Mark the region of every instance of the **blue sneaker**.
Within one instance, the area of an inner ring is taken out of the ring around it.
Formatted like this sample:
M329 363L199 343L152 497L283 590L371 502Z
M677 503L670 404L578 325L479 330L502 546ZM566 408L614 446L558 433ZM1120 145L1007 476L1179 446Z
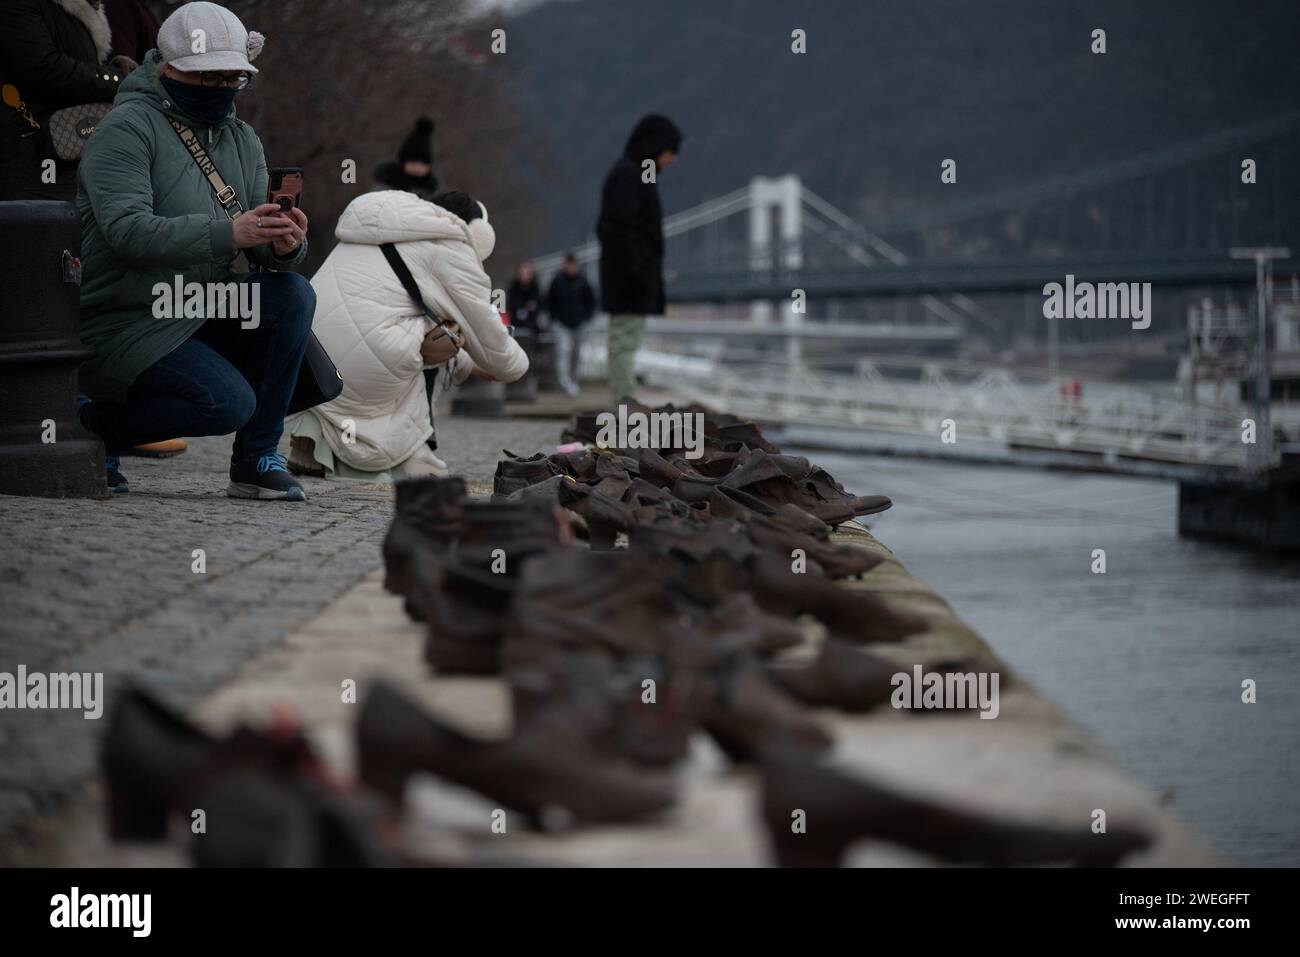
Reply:
M231 482L227 490L228 496L238 498L305 502L306 497L301 485L288 469L285 457L277 452L268 452L254 458L248 458L230 467Z
M120 460L118 456L106 451L105 457L107 486L112 493L124 494L129 492L129 486L126 478L120 471Z

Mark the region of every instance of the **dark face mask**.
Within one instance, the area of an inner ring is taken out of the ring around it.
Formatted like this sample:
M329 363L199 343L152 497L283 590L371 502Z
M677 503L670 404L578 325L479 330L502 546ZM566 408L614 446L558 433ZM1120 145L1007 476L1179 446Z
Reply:
M232 110L237 90L225 87L206 87L177 81L162 76L161 81L175 109L197 123L209 126L215 125L226 118Z

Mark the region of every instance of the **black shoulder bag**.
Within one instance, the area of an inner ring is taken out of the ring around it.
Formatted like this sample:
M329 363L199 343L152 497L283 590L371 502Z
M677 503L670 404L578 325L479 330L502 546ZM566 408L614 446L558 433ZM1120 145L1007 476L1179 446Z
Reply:
M324 403L338 397L343 387L342 376L313 332L310 336L286 414L294 414ZM245 212L236 195L233 187L226 183L205 150L200 139L191 129L175 120L169 119L181 142L214 192L219 203L232 221Z
M428 308L410 271L393 243L382 243L379 247L386 260L397 276L408 296L424 315L433 322L438 333L435 339L442 340L439 344L447 353L447 362L465 345L464 336L454 324L445 321ZM433 395L440 368L425 369L426 397L430 407L431 423L436 431L436 425L433 421ZM430 449L437 452L436 434L426 441Z
M393 243L382 243L379 248L410 298L423 314L434 323L436 334L433 339L439 340L438 345L446 354L446 358L440 361L446 361L454 357L465 344L465 337L456 326L434 313L424 301L414 278Z

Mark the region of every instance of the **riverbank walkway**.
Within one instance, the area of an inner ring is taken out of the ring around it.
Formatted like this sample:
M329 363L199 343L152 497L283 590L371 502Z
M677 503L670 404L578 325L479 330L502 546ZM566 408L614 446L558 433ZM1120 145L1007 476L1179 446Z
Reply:
M101 502L0 498L9 545L0 561L0 669L105 671L106 693L128 680L144 682L215 732L243 721L261 723L287 704L332 765L348 773L353 765L350 728L358 706L341 702L340 682L384 677L468 730L496 735L509 729L509 698L498 679L430 677L421 658L423 631L381 587L380 544L393 512L391 486L306 479L309 502L303 506L242 502L224 497L226 439L200 439L176 459L124 461L133 492ZM1214 853L1022 678L1003 683L998 719L981 721L975 712L915 714L884 708L864 716L823 715L838 739L833 763L910 790L1001 815L1065 824L1088 821L1096 808L1152 829L1155 846L1125 862L1134 865L1198 865L1217 862ZM753 772L732 769L702 735L681 774L682 800L665 818L652 823L550 834L517 829L492 834L487 800L429 777L413 783L403 827L410 853L466 863L613 865L762 865L771 861L758 810ZM186 864L185 845L112 845L106 837L96 759L105 721L86 721L79 712L6 712L0 731L0 864L128 866ZM932 628L896 648L874 647L881 654L922 662L973 654L996 659L996 635L987 643L959 620L941 597L910 575L864 527L848 525L837 536L888 559L850 587L870 589L931 618ZM477 497L489 495L492 471L503 447L522 455L555 449L562 417L443 418L438 421L440 451ZM872 843L854 849L849 864L918 866L932 861L888 845ZM205 571L195 572L195 549L203 549Z

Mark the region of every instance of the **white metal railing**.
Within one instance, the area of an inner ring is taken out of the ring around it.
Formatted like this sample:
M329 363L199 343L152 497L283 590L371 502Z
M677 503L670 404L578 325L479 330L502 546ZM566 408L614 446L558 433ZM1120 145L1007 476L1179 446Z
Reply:
M730 366L706 356L647 349L638 358L637 372L652 386L744 416L790 425L859 429L927 437L940 437L945 420L952 419L960 439L973 439L1041 450L1081 453L1109 461L1119 457L1213 469L1244 469L1248 446L1242 442L1242 411L1238 406L1187 402L1180 397L1120 388L1096 399L1063 394L1056 381L1024 382L1005 369L987 369L970 377L968 370L928 362L913 380L884 374L876 361L860 359L853 373L817 371L802 365L779 364ZM587 348L588 372L598 372L603 359L603 344L593 338Z

